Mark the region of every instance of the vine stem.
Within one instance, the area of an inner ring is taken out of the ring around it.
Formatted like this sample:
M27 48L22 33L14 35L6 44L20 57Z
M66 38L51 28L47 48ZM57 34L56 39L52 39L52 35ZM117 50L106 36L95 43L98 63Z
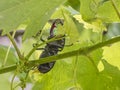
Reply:
M75 50L61 54L57 55L44 58L39 58L41 59L29 61L26 65L26 66L31 67L32 67L38 63L41 64L54 61L60 60L64 58L71 57L77 55L78 51L80 56L82 53L83 55L88 54L93 51L99 48L103 47L107 45L112 44L116 42L119 42L120 40L120 36L118 37L116 37L106 41L96 44L95 45L83 48L79 48L78 50ZM0 69L0 74L8 72L13 70L16 69L17 66L15 65L13 66L12 66L5 68Z
M11 89L12 90L14 90L13 86L14 80L17 74L17 72L16 70L12 78L11 83L11 87L10 85Z
M116 42L120 41L120 36L118 37L117 37L110 39L110 40L99 43L92 46L87 47L83 48L79 48L78 50L75 50L61 54L57 55L44 58L41 58L37 60L32 60L28 63L30 66L30 67L35 65L37 63L41 64L54 61L59 60L65 58L71 57L77 55L78 51L79 53L79 55L83 55L88 54L93 51L99 48L103 47L107 45L112 44Z
M23 56L21 55L20 51L17 46L14 40L10 34L9 32L7 35L10 40L12 43L17 53L18 57L22 60L23 60Z
M3 68L0 69L0 74L7 72L9 72L15 70L17 67L17 65L10 65L12 66L7 66Z
M115 0L111 0L111 2L119 18L120 20L120 14L119 10L116 5L114 1Z

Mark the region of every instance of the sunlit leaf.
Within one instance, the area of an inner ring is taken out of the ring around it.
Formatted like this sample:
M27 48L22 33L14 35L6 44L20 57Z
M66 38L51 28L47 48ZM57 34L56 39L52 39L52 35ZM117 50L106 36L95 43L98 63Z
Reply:
M46 0L48 1L40 0L42 1L36 0L28 0L22 1L24 0L19 1L11 0L11 2L9 2L6 0L1 0L0 3L0 4L4 4L1 6L3 6L0 12L0 28L4 30L5 34L6 33L10 31L15 29L16 30L18 26L24 22L24 21L28 21L28 25L26 29L26 32L24 36L24 39L28 37L30 37L35 34L40 30L42 29L44 25L50 17L51 15L58 6L65 2L66 1L56 0L58 1L54 0L50 0L52 1Z
M116 43L108 47L104 47L103 50L104 48L103 57L106 61L107 61L112 65L117 66L120 70L120 54L119 56L120 50L120 42Z

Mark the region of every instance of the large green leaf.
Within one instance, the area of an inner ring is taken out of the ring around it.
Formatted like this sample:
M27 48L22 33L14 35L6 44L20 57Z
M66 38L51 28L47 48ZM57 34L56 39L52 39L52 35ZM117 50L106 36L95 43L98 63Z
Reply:
M104 70L100 73L102 73L104 77L109 78L108 79L109 82L108 85L105 86L109 89L105 89L107 90L120 90L120 83L119 85L120 81L120 70L116 67L110 64L104 60L102 60L102 61L104 65ZM104 75L105 75L106 76L104 76Z
M38 1L40 0L24 0L18 1L12 0L9 2L6 0L1 0L0 3L0 7L2 4L2 9L0 9L0 28L4 30L5 33L15 29L21 24L25 21L28 21L26 30L27 30L24 36L24 38L30 37L31 36L35 34L41 29L42 29L44 25L50 17L54 10L61 4L65 2L66 1L56 0L45 0L47 1L42 0Z
M112 65L117 66L120 70L120 53L119 55L120 51L120 42L119 42L117 43L116 43L110 46L111 47L106 47L102 48L104 49L103 56L103 58L107 61Z
M7 61L5 65L16 64L14 63L18 62L18 59L16 55L15 54L15 50L12 48L11 48L7 58ZM4 61L7 54L7 50L8 48L4 46L0 45L0 63L1 65Z
M6 73L8 74L4 74L0 75L1 78L0 83L0 89L10 90L10 80L9 80L11 75L9 74L11 73ZM9 78L9 79L8 80L8 78Z
M90 20L90 19L94 19L95 18L95 12L93 11L92 10L90 6L92 6L91 4L92 4L92 2L93 0L80 0L81 5L80 5L80 12L81 13L84 20ZM93 8L96 9L96 7ZM94 6L94 5L93 5Z
M38 89L47 90L67 90L71 89L75 90L79 90L83 89L84 90L89 90L85 88L93 88L94 85L91 84L90 79L92 82L92 78L94 78L95 74L96 76L98 72L96 66L97 68L97 65L100 60L102 55L101 50L98 50L94 52L88 57L84 56L79 56L77 55L74 57L64 59L61 61L57 61L54 67L51 71L46 74L42 75L40 75L40 79L38 83L37 81L35 85L33 88L33 90L40 90ZM79 43L78 45L75 45L72 49L74 48L74 50L79 47ZM92 62L89 58L91 58L89 57L94 58L93 60L92 58ZM92 56L94 55L94 57L91 57ZM94 88L93 90L95 90Z
M111 1L112 0L108 0L110 1L106 2L99 6L98 10L97 11L97 16L96 14L97 18L98 18L102 19L105 23L105 21L108 22L118 22L119 21L120 23L120 19L118 15L116 10L115 10L114 6ZM119 13L120 11L120 0L113 0L115 4L118 11Z
M67 58L61 61L57 61L54 67L51 71L46 74L42 75L40 75L40 79L39 82L37 82L33 88L33 90L37 90L41 89L46 90L65 90L69 89L80 90L119 90L120 88L120 84L119 86L120 80L120 71L115 67L111 65L104 60L102 60L103 68L102 72L101 70L100 72L99 69L98 64L102 58L102 51L103 50L99 49L95 51L86 56L78 56L76 55L75 57ZM72 49L78 48L80 46L74 46Z
M89 21L94 21L96 19L100 19L104 21L102 22L111 22L120 21L119 17L116 10L115 10L114 6L111 1L112 0L80 0L81 5L80 6L80 13L81 13L84 20ZM119 13L120 7L120 1L118 0L114 0L114 2Z

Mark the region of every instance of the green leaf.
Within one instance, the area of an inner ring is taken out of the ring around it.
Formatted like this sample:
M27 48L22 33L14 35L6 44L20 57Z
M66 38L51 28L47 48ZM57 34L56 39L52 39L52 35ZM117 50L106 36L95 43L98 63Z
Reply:
M105 47L103 48L104 50L103 55L103 59L104 59L112 65L117 66L120 70L120 54L119 56L120 50L120 42L114 44L109 47Z
M95 72L97 71L93 68L91 67L95 65L90 66L92 65L88 64L89 60L88 62L86 61L82 61L81 63L83 64L78 63L80 64L77 64L81 66L81 69L79 66L77 77L77 79L83 89L84 90L117 90L117 89L119 90L120 84L119 86L120 76L120 71L115 67L105 62L103 62L104 68L104 70L102 72L98 71L100 72ZM99 61L101 59L102 55L102 53L97 51L98 52L94 52L92 55L93 62L95 59L95 61L97 60ZM98 55L99 58L97 58ZM82 63L85 62L87 63ZM96 57L96 59L94 58ZM95 57L94 56L95 54ZM85 69L82 69L83 68Z
M95 17L95 13L96 12L92 11L91 6L95 6L94 3L91 2L94 0L80 0L80 5L81 3L80 8L80 12L84 20L88 20L96 18ZM96 7L93 8L96 9Z
M79 37L79 33L78 33L80 30L79 31L75 23L72 18L73 17L66 13L62 14L64 15L65 22L64 23L63 30L64 28L65 33L68 37L69 44L73 43L77 41Z
M61 61L63 62L59 61L55 64L54 69L53 69L49 72L43 76L41 81L37 82L33 88L33 90L40 90L38 89L49 90L47 89L52 90L58 90L56 89L61 90L65 90L71 86L73 82L71 82L71 69L70 64L71 64L73 63L69 61L67 61L71 63L66 63L66 61ZM64 74L64 75L61 74L65 73ZM70 81L69 83L67 82ZM56 82L57 80L57 84ZM52 84L49 84L50 83Z
M0 12L2 12L2 11L12 8L15 4L16 6L20 4L25 0L12 0L8 1L4 0L1 0L0 3ZM28 0L26 0L26 1L27 1Z
M109 85L107 86L108 90L119 90L120 88L120 83L119 85L120 81L120 70L116 67L108 63L107 61L103 60L102 61L104 65L104 69L105 68L103 72L100 72L106 76L106 78L110 79L109 80Z
M31 38L31 39L26 40L22 43L21 52L22 53L26 56L30 51L31 49L32 51L33 45L35 42L35 40ZM30 59L32 60L33 59L38 59L39 57L40 56L36 54L40 54L41 51L42 53L42 50L35 50L37 51L35 52L31 55ZM39 53L35 53L37 52Z
M119 17L116 10L115 9L111 1L112 0L107 1L109 0L104 1L106 0L102 1L104 0L88 0L90 1L86 0L80 0L81 5L80 6L80 12L82 16L85 21L94 21L96 19L100 19L104 22L116 22L120 21ZM119 13L120 7L120 1L119 0L115 0L115 4L117 8L117 9Z
M94 51L89 54L89 58L90 56L89 60L91 58L94 62L96 66L97 66L102 57L103 50L102 49L98 49Z
M25 21L28 21L28 23L24 37L24 39L30 37L35 34L40 30L42 29L44 25L50 17L54 10L60 5L66 1L56 0L58 1L54 0L50 0L52 1L48 0L47 1L41 0L42 1L36 0L29 0L23 1L23 0L20 2L21 1L16 2L18 1L15 2L15 0L11 0L11 2L9 2L6 0L5 1L1 0L0 2L1 4L3 3L4 5L0 13L0 28L4 30L5 34L6 33L10 31L15 29L15 31L17 27ZM9 6L6 5L8 4Z
M76 55L75 57L67 58L56 62L55 66L54 67L51 71L47 73L42 75L40 73L40 80L37 82L36 83L34 87L33 86L33 90L37 90L41 89L46 90L70 90L68 89L82 90L80 89L87 90L88 88L92 88L94 89L90 89L88 90L95 90L93 86L94 86L94 84L92 85L91 81L93 81L94 77L97 73L98 71L96 70L97 64L100 60L102 56L101 50L98 50L92 53L91 54L90 56L92 59L91 55L94 56L93 62L95 61L96 63L95 64L96 66L93 65L93 64L89 58L85 56L80 56ZM75 50L75 45L71 50L74 48ZM76 46L77 47L80 45ZM56 82L57 80L57 84Z
M97 18L103 19L102 20L105 22L119 22L120 20L118 16L116 11L115 10L115 9L112 4L111 1L107 1L109 2L105 2L104 4L100 5L97 11L97 16L96 14ZM119 0L115 0L115 4L118 4L116 5L118 10L120 10L120 1Z
M10 80L7 78L10 78L10 73L6 73L8 74L1 74L0 77L1 77L0 84L0 89L10 90Z
M24 36L25 37L29 37L30 35L34 35L35 34L40 30L42 29L45 24L51 16L52 14L58 6L65 2L66 1L56 0L58 1L54 0L50 1L51 0L43 1L45 0L41 1L37 0L41 3L38 5L38 8L37 6L34 12L32 12L32 17L31 21L33 22L29 23L29 24L26 29L27 30Z
M64 25L60 27L58 27L58 34L66 34L67 38L66 39L66 43L68 44L75 43L79 38L79 33L81 30L82 28L83 30L83 24L80 23L76 21L75 20L74 18L69 11L69 9L68 11L65 7L61 7L58 11L53 14L52 18L63 18L64 20ZM79 25L76 25L77 24Z
M80 33L84 30L84 25L85 24L81 23L73 17L72 18L77 28L79 34Z
M49 73L42 75L40 75L41 79L37 82L33 88L33 90L37 90L41 89L48 90L64 90L74 88L79 90L83 89L84 90L115 90L120 89L120 84L119 86L120 80L120 71L115 67L107 63L106 61L102 60L104 66L104 70L103 71L99 71L97 67L98 63L101 59L102 57L102 53L101 49L99 49L93 52L88 56L77 56L70 58L65 59L67 60L57 61L54 67ZM57 84L56 82L57 80Z
M92 44L92 45L96 43L99 43L100 41L100 34L97 32L93 32L93 30L91 29L85 29L82 31L81 32L79 37L79 41L82 43L87 43L88 45L88 46Z
M78 0L67 0L67 3L66 1L65 5L70 6L74 9L78 11L80 10L80 1Z
M11 48L9 53L8 56L7 61L5 65L16 64L14 63L18 62L18 59L16 55L15 54L15 50ZM4 46L1 46L0 44L0 54L1 52L0 57L0 63L1 65L4 61L7 51L8 48Z

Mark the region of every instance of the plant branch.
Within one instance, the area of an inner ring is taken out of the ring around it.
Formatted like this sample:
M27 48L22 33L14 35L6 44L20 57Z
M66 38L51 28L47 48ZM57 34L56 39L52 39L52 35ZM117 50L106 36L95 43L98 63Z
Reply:
M17 65L10 65L12 66L7 66L3 68L0 69L0 74L12 71L16 69L17 67Z
M120 36L118 37L117 37L110 39L110 40L99 43L92 46L87 47L85 48L81 48L77 50L74 50L70 52L68 52L61 54L57 55L44 58L39 58L41 59L29 61L26 65L26 66L31 67L37 64L37 63L41 64L54 61L61 60L61 59L71 57L77 55L79 51L79 55L83 54L84 55L89 53L99 48L103 47L107 45L112 44L116 42L119 42L120 40ZM17 66L13 66L9 67L0 69L0 74L11 71L15 69L16 69Z
M10 34L9 32L7 35L12 43L17 53L17 54L22 61L23 59L23 58L20 52L20 51L17 46L14 40Z
M80 56L81 55L84 54L82 55L88 54L93 51L99 48L103 47L107 45L112 44L116 42L120 41L120 36L118 37L117 37L110 39L110 40L99 43L92 46L87 47L83 48L79 48L78 50L74 50L70 52L68 52L61 54L57 55L44 58L41 58L37 60L31 60L29 64L29 65L33 63L33 66L36 62L37 63L41 64L54 61L59 60L65 58L71 57L77 55L78 51Z
M14 90L13 86L14 80L17 74L17 72L16 70L12 78L11 83L11 87L10 85L11 90Z

